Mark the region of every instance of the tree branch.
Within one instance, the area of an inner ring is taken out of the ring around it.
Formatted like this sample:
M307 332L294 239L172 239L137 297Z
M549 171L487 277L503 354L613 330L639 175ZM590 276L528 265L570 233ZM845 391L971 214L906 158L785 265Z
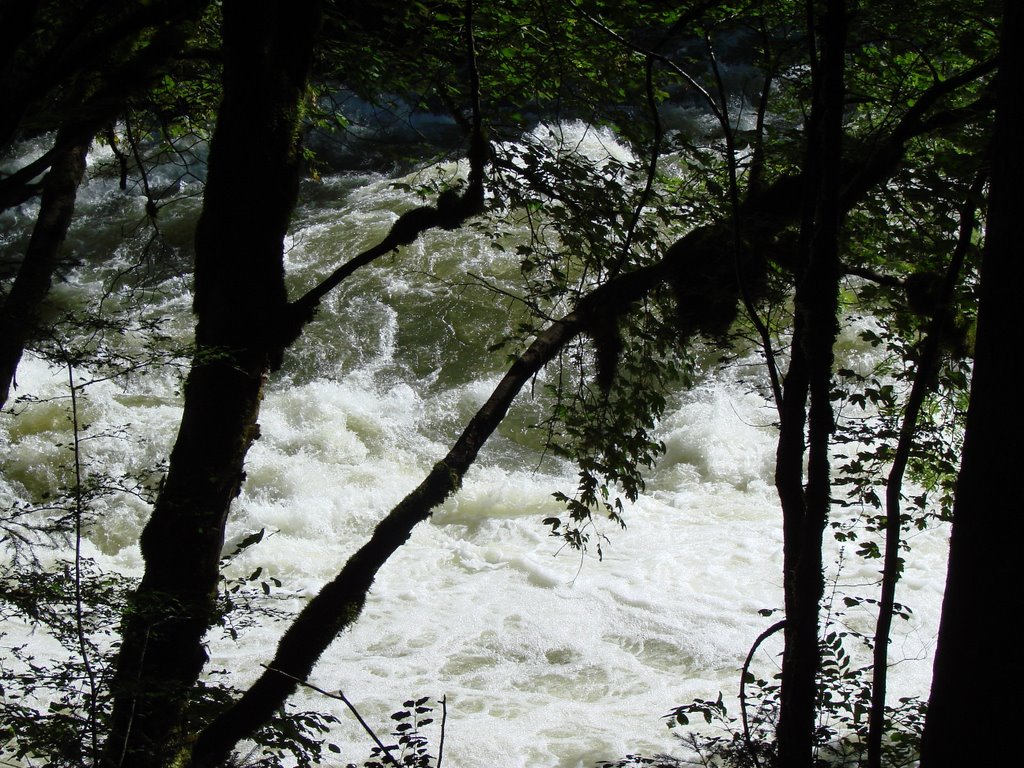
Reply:
M746 706L746 683L751 663L756 652L765 640L785 627L787 621L783 619L770 626L757 637L751 647L742 666L739 692L739 696L742 725L747 752L751 756L756 768L761 768L756 752L753 746Z
M718 104L708 91L702 86L687 72L667 56L634 44L614 30L570 0L570 5L588 22L628 49L636 53L658 61L662 63L685 80L687 84L699 93L720 123L724 120L722 111Z
M439 195L436 205L418 207L400 216L382 241L348 261L320 283L289 305L289 310L295 324L289 331L288 344L297 337L303 326L311 320L323 298L358 269L403 245L412 244L423 233L434 228L449 230L458 229L467 219L484 211L484 170L489 154L489 145L482 119L480 80L473 28L473 1L467 0L465 9L467 58L469 62L472 120L470 143L468 154L470 165L467 188L461 196L453 190L446 190Z
M298 685L310 689L330 698L343 702L353 715L364 730L368 734L391 764L399 767L399 764L382 741L361 715L356 708L340 689L336 694L317 686L303 679L293 677L286 672L279 670L267 665L261 665L270 672L280 674L291 679Z

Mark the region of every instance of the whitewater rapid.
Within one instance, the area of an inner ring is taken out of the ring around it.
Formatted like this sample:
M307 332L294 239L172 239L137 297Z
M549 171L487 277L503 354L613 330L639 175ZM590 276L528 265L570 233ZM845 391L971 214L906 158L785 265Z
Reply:
M781 514L772 482L775 444L774 409L757 388L756 353L743 365L701 372L693 390L678 393L657 430L667 449L637 503L626 508L626 530L599 520L604 559L563 550L540 521L561 511L553 491L573 492L575 468L542 452L542 439L527 429L544 405L525 391L506 425L486 446L460 489L381 570L359 622L328 650L310 680L323 689L343 691L370 723L385 733L404 699L447 696L446 766L572 768L631 754L679 751L661 716L677 705L722 694L734 715L740 666L754 637L779 618L758 611L781 608ZM335 574L383 515L423 478L499 380L505 358L481 351L507 330L515 311L466 275L514 278L518 265L473 231L434 233L361 273L327 300L318 318L268 386L260 420L262 434L246 461L247 481L230 517L228 548L261 529L265 538L231 560L229 579L261 569L263 579L277 578L269 603L291 611ZM308 188L288 243L287 268L297 292L379 237L397 214L417 201L382 175L334 176ZM89 385L81 403L92 437L86 449L92 471L136 473L167 459L180 415L180 370L163 365L125 379ZM35 397L0 414L3 501L37 501L40 491L67 478L67 370L28 355L18 373L19 393ZM896 622L892 696L926 695L945 568L945 529L916 534L897 599L915 609L910 622ZM70 303L95 301L113 274L136 257L116 250L113 263L94 251L120 242L112 218L142 207L96 176L83 191L81 214L69 244L82 261L55 290ZM96 501L96 521L87 532L86 554L105 568L138 577L142 566L136 542L149 508L138 498L121 494ZM186 342L190 324L187 274L188 233L198 200L167 211L170 266L154 274L148 315L164 317L173 337ZM210 667L241 688L259 675L286 623L266 620L232 638L219 627L209 633ZM304 690L294 698L298 707L332 712L343 721L329 738L343 748L339 765L364 759L372 744L340 702ZM829 540L828 576L844 589L873 597L879 563L861 561L840 548ZM18 248L31 205L5 219L4 248ZM777 669L778 638L758 656L758 673L769 678ZM873 618L866 612L849 620L869 630Z

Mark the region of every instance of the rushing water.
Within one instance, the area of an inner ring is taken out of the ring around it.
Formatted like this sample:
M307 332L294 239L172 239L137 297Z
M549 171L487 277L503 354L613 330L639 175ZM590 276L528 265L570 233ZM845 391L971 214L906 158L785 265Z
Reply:
M357 625L334 642L311 679L327 690L342 689L369 721L386 732L390 714L408 697L447 695L446 764L455 768L495 765L569 768L636 752L674 751L675 743L660 717L672 706L724 692L733 714L740 665L752 640L773 621L758 612L782 606L780 513L772 481L775 440L773 409L748 382L759 378L754 354L747 365L703 374L694 389L680 394L658 428L667 452L649 476L646 493L626 513L627 530L605 523L604 559L561 550L540 520L560 510L550 494L575 488L575 468L543 455L541 436L528 429L543 405L525 391L507 423L485 448L457 496L444 505L383 568ZM281 580L273 604L291 609L336 573L382 515L421 480L501 376L505 358L482 351L514 321L515 309L468 275L512 282L519 270L511 253L494 250L478 233L431 232L414 245L361 272L327 300L318 318L270 382L261 418L262 436L249 454L246 485L232 512L228 547L261 528L265 539L237 555L228 571L233 579L263 568L262 577ZM180 369L163 366L83 389L82 419L90 425L85 449L90 472L137 473L166 459L180 415ZM382 235L398 212L418 203L379 175L342 175L307 186L288 245L287 268L297 292ZM67 370L28 355L20 368L18 394L34 396L0 416L3 502L39 501L41 493L68 478ZM68 247L80 262L54 290L59 304L95 303L115 274L135 264L151 233L143 224L142 201L97 174L105 156L97 150ZM927 689L944 568L944 530L918 535L898 597L916 612L895 629L893 695L922 695ZM161 212L166 247L149 252L147 317L162 317L171 336L186 344L190 328L187 256L198 198ZM136 541L147 515L146 503L124 494L98 498L85 552L104 568L138 576L142 567ZM285 624L267 620L231 639L218 629L210 634L211 668L228 670L230 682L242 687L259 674ZM344 762L366 755L369 741L339 702L302 691L299 706L331 711L343 721L331 739L342 746ZM871 596L879 565L845 554L838 579L843 588ZM30 204L2 220L4 260L19 250L35 212ZM774 673L777 641L757 660L760 675ZM849 332L851 361L866 356ZM849 618L867 631L873 617L854 613ZM116 345L139 344L130 334Z

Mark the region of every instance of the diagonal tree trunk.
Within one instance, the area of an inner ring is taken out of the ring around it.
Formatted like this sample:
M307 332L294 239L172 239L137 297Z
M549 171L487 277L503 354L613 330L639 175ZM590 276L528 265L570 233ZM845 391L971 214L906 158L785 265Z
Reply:
M378 571L393 553L407 541L414 527L429 517L432 511L460 486L463 476L475 460L480 449L504 418L510 405L523 386L572 339L582 332L595 315L592 305L589 311L575 312L548 327L514 363L487 401L478 411L444 459L436 464L426 478L379 523L369 541L352 555L342 570L310 601L285 633L267 670L236 703L210 724L200 736L192 753L192 768L214 768L227 758L235 744L264 724L295 690L298 681L306 678L321 655L340 632L357 620Z
M45 179L38 217L23 261L9 293L0 308L0 407L6 404L16 380L16 371L26 343L36 329L40 306L50 290L53 276L59 262L60 249L66 237L73 215L78 189L84 177L86 154L91 141L73 144L58 154ZM60 131L55 142L61 146L67 139Z

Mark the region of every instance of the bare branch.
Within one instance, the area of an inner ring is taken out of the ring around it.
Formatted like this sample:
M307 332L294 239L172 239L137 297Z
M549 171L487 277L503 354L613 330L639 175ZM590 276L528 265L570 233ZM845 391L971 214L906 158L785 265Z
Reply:
M383 754L393 765L398 766L398 762L391 754L389 750L361 715L356 708L340 689L336 694L312 684L304 679L297 678L283 671L267 665L260 665L269 671L282 675L292 680L297 684L315 691L330 698L343 702L366 732L376 744Z
M748 753L755 764L755 768L761 768L756 751L753 746L749 725L746 703L746 682L754 655L763 642L771 636L784 628L786 624L786 620L780 620L765 630L756 638L747 655L741 670L739 693L740 708L744 737Z
M718 104L708 91L702 86L687 72L667 56L634 44L614 30L570 0L570 5L584 18L590 23L627 48L641 55L658 61L662 63L686 81L688 85L698 92L708 105L720 123L725 119Z

